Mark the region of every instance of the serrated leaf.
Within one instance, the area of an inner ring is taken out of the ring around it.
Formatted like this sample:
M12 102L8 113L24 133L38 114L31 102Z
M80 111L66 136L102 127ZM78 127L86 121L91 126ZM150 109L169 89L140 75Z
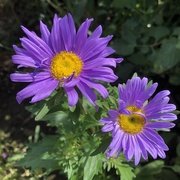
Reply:
M101 154L99 154L95 156L89 156L84 167L84 176L83 180L92 180L95 174L98 174L99 170L100 172L102 168L102 161L103 155Z
M29 144L30 150L29 149L23 159L22 159L14 165L17 166L23 166L32 168L32 170L43 168L44 168L48 171L45 172L49 173L57 168L58 168L58 162L49 155L49 156L46 155L52 152L53 152L57 140L57 136L45 136L41 142L34 144Z
M122 166L118 167L119 173L120 171L121 178L119 179L124 180L130 180L134 179L135 175L133 172L133 168L128 165L120 165Z
M123 159L124 161L124 156L118 156L120 157L116 159L112 158L108 161L110 162L107 161L108 164L111 164L111 169L113 166L116 170L116 173L120 175L120 180L132 180L135 176L134 171L133 173L133 168L131 167L127 164L122 163Z

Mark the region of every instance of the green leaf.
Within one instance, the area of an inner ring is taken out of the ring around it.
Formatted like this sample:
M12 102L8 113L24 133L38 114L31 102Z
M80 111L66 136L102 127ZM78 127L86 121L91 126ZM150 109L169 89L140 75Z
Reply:
M151 175L158 174L160 171L161 173L161 171L164 166L164 161L162 160L158 160L154 161L141 168L140 172L138 173L141 175Z
M116 53L121 55L122 56L126 56L130 55L134 52L135 44L130 43L124 40L119 40L121 41L115 42L112 46L114 50L115 48Z
M65 112L61 111L58 111L48 114L41 118L41 120L45 120L46 121L48 120L53 121L58 121L59 122L64 121L68 119L69 119L69 115Z
M163 43L161 48L158 53L155 54L152 61L154 61L154 72L158 74L163 73L163 72L168 70L173 67L179 62L180 62L180 50L176 48L177 39L173 38L171 38Z
M121 180L130 180L134 179L135 175L133 172L133 168L126 164L125 164L123 165L122 165L118 167L117 168L120 173L121 177Z
M45 100L43 101L41 101L30 106L26 106L25 109L35 115L37 115L39 111L39 110L43 108L46 102Z
M44 101L44 103L38 112L35 118L35 120L40 120L54 107L62 101L64 100L62 99L66 96L64 96L64 91L62 90L58 90L60 91L54 91L51 96Z
M170 168L173 169L174 172L180 173L180 165L175 164L175 165Z
M154 37L156 40L156 42L160 40L162 38L168 35L169 35L170 31L167 27L163 26L159 26L157 27L153 27L149 28L148 35Z
M103 154L99 154L95 156L89 156L85 164L84 169L84 176L83 180L92 180L95 174L98 174L99 170L100 172L102 168L102 164Z
M15 164L15 166L23 166L32 168L32 170L43 168L44 168L48 171L45 172L49 173L57 168L58 168L58 162L54 159L51 157L51 153L53 152L55 145L57 141L57 136L44 136L42 141L38 143L34 144L30 144L28 145L30 149L27 152L25 156L25 157Z
M108 137L107 139L103 140L101 144L99 146L95 151L91 153L91 157L92 156L96 155L100 153L104 153L107 148L112 140L112 138Z

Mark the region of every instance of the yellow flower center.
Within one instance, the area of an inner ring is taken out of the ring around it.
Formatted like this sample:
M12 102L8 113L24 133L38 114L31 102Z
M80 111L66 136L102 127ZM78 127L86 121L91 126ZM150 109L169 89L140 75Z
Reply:
M62 79L67 78L74 74L74 77L78 77L81 72L83 67L83 63L81 59L75 54L71 52L62 51L62 52L55 55L52 59L51 65L50 68L52 74L54 78L61 80Z
M122 114L120 114L118 118L118 122L122 130L127 133L132 134L136 134L140 133L145 125L145 121L144 117L138 114L133 113L135 112L138 112L142 113L144 112L140 109L139 109L135 106L130 106L126 108L128 110L132 112L132 114L128 115Z

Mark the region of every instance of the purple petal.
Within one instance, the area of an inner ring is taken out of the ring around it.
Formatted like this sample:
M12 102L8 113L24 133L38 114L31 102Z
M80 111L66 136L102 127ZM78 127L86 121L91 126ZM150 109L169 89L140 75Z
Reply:
M40 27L41 37L44 42L47 42L45 43L49 45L49 41L50 33L46 25L41 21L40 22Z
M150 98L152 96L156 89L158 85L158 83L153 83L155 84L152 84L149 88L144 91L145 92L140 93L140 95L139 100L140 98L142 102L144 102Z
M85 46L83 47L81 53L79 55L84 62L89 60L93 60L91 59L97 57L97 55L99 55L106 47L108 43L112 38L112 36L108 36L104 38L94 39L91 40L86 42Z
M83 48L86 42L87 38L88 30L90 25L93 20L94 19L85 19L87 20L83 23L81 25L77 33L76 39L75 44L76 42L75 52L78 56L79 55Z
M161 111L163 113L167 112L171 112L175 110L176 110L176 106L173 104L168 104L162 108Z
M81 76L87 78L91 77L93 79L101 80L107 82L112 82L116 81L118 77L114 75L114 71L113 73L112 69L106 67L102 67L100 68L95 69L91 70L88 70L81 73Z
M157 157L157 150L151 142L152 141L149 141L146 137L141 134L138 136L139 140L143 143L141 144L144 144L144 148L149 152L154 159L158 158Z
M74 88L65 88L65 90L67 94L68 98L68 102L69 106L73 106L77 104L78 100L78 94Z
M106 47L101 53L99 56L104 57L106 57L114 53L116 51L110 47Z
M103 131L101 132L108 132L113 130L113 125L111 124L107 124L103 126L101 130Z
M59 53L64 50L65 50L64 43L61 42L63 42L62 39L60 28L60 24L62 21L62 19L58 19L57 16L55 16L53 22L53 24L51 32L49 41L53 50L54 54Z
M162 91L155 95L155 96L144 108L145 111L151 108L151 107L155 107L153 106L160 101L162 101L162 99L166 97L166 96L170 94L171 93L167 90L163 90L165 91Z
M137 142L138 140L139 148L140 148L142 153L142 157L146 160L148 157L148 155L143 143L142 142L138 135L136 137Z
M162 114L158 113L157 114L153 114L148 116L146 116L148 120L164 120L173 121L177 119L177 115L176 115L172 113L166 113Z
M108 113L111 117L116 118L120 115L119 114L116 110L109 110Z
M49 72L40 72L34 76L33 73L22 74L18 73L14 73L10 75L11 80L14 82L34 82L41 81L45 79L50 78L51 76Z
M95 102L97 99L96 95L95 94L86 84L82 82L78 82L77 86L82 93L87 99L87 100L93 104L95 106L96 106Z
M97 39L101 36L102 32L102 26L98 26L92 33L89 37L88 40L95 39Z
M165 157L166 159L166 154L165 153L162 149L158 149L158 156L164 159Z
M46 43L40 38L36 35L33 35L35 34L31 32L26 28L22 26L21 27L22 29L28 37L30 41L31 41L39 47L42 52L46 54L46 56L52 58L54 55L52 51Z
M89 70L99 67L105 66L109 66L116 67L116 63L115 58L95 58L97 59L93 59L91 60L86 62L84 65L83 69L85 70Z
M134 145L134 153L135 165L138 165L139 162L141 157L141 148L140 150L138 142L134 136L130 137L132 138L132 141Z
M26 38L21 38L22 45L27 51L28 49L29 54L30 54L34 57L41 62L42 60L47 59L48 56L49 58L49 54L48 54L37 45L30 40Z
M65 49L66 51L70 51L74 50L74 43L75 39L76 31L75 27L74 22L71 15L69 13L68 16L64 16L60 24L60 28L62 39L64 43Z
M113 122L114 120L114 118L103 118L99 120L100 123L105 124L109 124Z
M161 137L156 131L149 129L145 128L142 134L149 139L149 142L150 140L153 144L157 144L156 145L161 147L161 149L166 150L168 150L168 148L166 144L165 145L164 141Z
M126 90L124 86L120 84L118 86L119 99L122 100L118 102L124 102L124 104L125 104L128 98ZM120 105L120 104L119 103L119 105Z
M114 137L111 143L108 148L110 150L109 155L109 157L113 156L117 151L121 151L122 147L122 139L124 138L124 134L123 133L119 131L116 136L115 139Z
M88 86L93 88L100 93L103 98L107 98L108 96L108 92L106 88L100 84L96 82L94 82L90 80L83 78L81 78L81 81L88 85Z
M18 103L21 103L23 100L32 96L34 96L34 98L32 98L31 103L39 101L49 96L52 92L57 86L58 85L58 81L54 80L50 78L48 79L44 79L46 80L36 82L29 85L18 93L17 95L17 99Z
M154 129L158 129L169 128L167 129L172 128L176 125L174 123L166 122L153 122L151 123L147 123L146 126L148 128Z
M13 63L16 64L20 64L22 66L26 67L30 67L37 68L37 65L35 61L30 57L23 55L13 55L12 58Z
M78 78L74 78L70 81L65 83L64 85L65 89L67 86L67 88L76 86L76 84L81 80Z
M134 154L134 150L135 148L133 143L132 140L131 136L129 136L127 142L126 149L124 150L124 154L126 158L127 161L130 161L132 158Z

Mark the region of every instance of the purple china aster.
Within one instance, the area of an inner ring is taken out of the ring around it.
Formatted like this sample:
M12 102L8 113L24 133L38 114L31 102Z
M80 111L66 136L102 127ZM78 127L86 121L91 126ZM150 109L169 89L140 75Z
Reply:
M44 23L40 22L40 27L41 37L37 36L35 32L30 31L24 27L21 28L27 36L20 39L23 48L20 48L14 45L14 49L17 54L12 56L12 60L14 64L18 64L18 68L25 67L30 67L34 70L30 73L13 73L10 77L13 82L29 82L31 83L17 94L17 100L20 104L26 98L32 97L30 102L34 103L48 97L56 88L64 88L68 98L68 102L70 106L75 106L78 100L78 95L76 88L94 105L97 98L93 90L94 89L100 93L104 99L109 95L106 88L96 81L98 80L106 82L114 82L117 78L110 66L116 67L116 63L119 63L124 59L120 58L106 58L114 52L113 48L106 47L113 36L101 37L103 27L99 26L88 37L88 30L93 19L87 19L81 25L77 32L74 23L72 16L69 14L60 19L55 14L51 31L50 32Z
M165 152L168 148L163 139L157 132L156 130L168 129L174 127L174 124L168 121L173 121L177 119L177 116L171 112L175 110L176 106L173 104L168 104L169 100L168 94L169 96L170 92L168 90L164 90L158 93L150 100L148 100L156 90L158 84L155 83L147 87L148 79L146 78L140 79L139 77L135 77L131 79L133 80L128 80L126 86L120 84L118 87L119 98L118 103L118 110L108 110L109 117L103 118L99 122L105 125L101 128L103 132L112 132L112 140L105 153L109 159L113 155L116 159L119 155L122 150L127 161L130 161L134 156L135 166L139 163L141 157L146 160L148 157L148 152L155 160L158 156L164 158L166 157Z

